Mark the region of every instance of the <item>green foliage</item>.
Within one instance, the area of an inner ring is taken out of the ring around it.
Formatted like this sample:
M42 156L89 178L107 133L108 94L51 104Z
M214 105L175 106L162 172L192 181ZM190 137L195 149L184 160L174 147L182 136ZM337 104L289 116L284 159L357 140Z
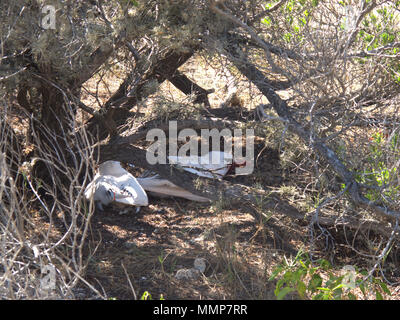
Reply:
M140 299L141 300L153 300L152 297L153 296L149 293L151 292L145 291L142 295ZM163 295L161 293L159 301L160 300L165 300Z
M140 299L141 300L152 300L152 298L151 294L147 291L145 291L142 295Z
M318 6L319 2L318 0L289 0L282 8L281 10L285 17L286 25L288 32L282 34L282 38L285 42L289 43L293 40L298 41L302 41L304 29L307 24L311 21L313 9ZM263 18L261 22L268 27L272 25L272 18L268 17ZM271 8L276 1L271 1L265 4L266 9Z
M394 81L400 84L400 64L398 60L388 59L390 55L394 56L399 52L399 48L390 46L399 41L400 33L394 12L394 10L389 10L390 7L384 7L372 12L365 17L362 22L360 31L358 33L358 39L362 44L365 51L371 51L378 48L386 47L383 53L387 54L387 58L382 61L386 66L386 70L388 70ZM397 8L398 3L394 4Z
M390 138L386 136L381 130L380 132L375 133L370 137L369 152L366 156L366 163L362 171L355 173L355 179L358 183L372 187L366 191L366 197L371 201L378 201L387 202L387 198L394 200L398 199L400 196L400 186L397 185L398 167L390 167L386 158L389 154L393 158L397 159L400 155L400 142L398 133L392 134ZM346 187L345 183L341 185L342 190Z
M293 261L289 261L285 258L283 262L275 268L269 280L278 279L274 293L278 300L282 300L290 293L296 293L301 299L324 300L357 300L356 289L359 289L366 299L369 291L374 292L377 300L381 300L391 293L384 282L379 279L372 277L364 281L364 277L368 272L356 272L353 281L349 281L349 274L341 275L336 275L335 271L329 262L324 259L318 259L314 267L307 256L300 250Z
M396 24L394 20L395 18L393 12L389 12L387 8L382 8L373 12L366 16L362 22L362 28L359 32L359 37L364 43L365 49L369 51L381 46L387 45L394 42L398 36L398 30L395 29Z
M384 160L384 155L386 151L386 145L390 146L388 151L396 156L400 156L399 139L399 134L394 134L388 142L383 132L376 132L370 139L370 152L367 158L367 169L364 170L356 175L356 180L357 182L373 186L383 187L384 189L383 193L386 197L395 198L399 196L399 186L393 182L397 179L397 167L389 168ZM367 198L372 201L375 201L381 198L380 192L376 190L372 189L367 192Z

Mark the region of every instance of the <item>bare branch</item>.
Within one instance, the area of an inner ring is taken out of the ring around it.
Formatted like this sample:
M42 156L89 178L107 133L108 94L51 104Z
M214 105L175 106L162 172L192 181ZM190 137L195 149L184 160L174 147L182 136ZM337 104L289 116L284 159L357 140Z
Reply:
M231 48L228 49L231 56L232 63L266 96L279 116L287 121L289 130L297 135L308 145L327 161L335 171L343 180L349 189L349 194L354 203L363 207L371 209L385 217L396 219L400 217L400 212L388 209L388 208L375 204L360 194L357 182L354 179L353 173L349 171L339 159L333 150L332 150L319 139L316 137L310 141L310 132L302 127L293 117L287 105L286 101L282 100L275 92L273 88L269 85L269 81L265 77L255 66L244 59L242 55L238 54L237 49Z

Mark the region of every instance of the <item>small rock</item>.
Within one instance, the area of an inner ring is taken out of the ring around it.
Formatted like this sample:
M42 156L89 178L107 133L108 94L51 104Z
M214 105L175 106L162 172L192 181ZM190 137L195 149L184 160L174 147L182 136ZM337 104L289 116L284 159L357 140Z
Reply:
M201 274L197 269L192 268L190 269L182 269L178 270L175 276L176 279L179 280L195 280L199 278Z
M203 258L196 258L194 262L194 269L198 270L199 272L204 273L204 272L206 268L206 260Z

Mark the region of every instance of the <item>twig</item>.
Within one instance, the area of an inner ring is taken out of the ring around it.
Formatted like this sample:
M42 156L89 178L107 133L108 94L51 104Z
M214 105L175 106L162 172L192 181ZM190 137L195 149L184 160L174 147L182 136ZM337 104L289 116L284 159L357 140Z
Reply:
M395 225L389 238L384 249L382 250L381 254L377 257L377 261L373 267L363 279L365 281L369 279L370 278L386 256L387 255L396 236L396 234L399 228L398 219L396 219L395 224Z
M132 284L129 276L123 263L122 261L121 264L121 265L127 278L129 285L134 297L134 300L137 300L137 296Z

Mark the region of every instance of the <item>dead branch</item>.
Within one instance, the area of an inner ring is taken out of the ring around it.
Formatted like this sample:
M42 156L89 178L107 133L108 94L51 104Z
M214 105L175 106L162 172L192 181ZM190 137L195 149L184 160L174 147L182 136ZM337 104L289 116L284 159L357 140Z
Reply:
M288 129L299 137L322 157L343 180L345 184L349 187L349 196L355 204L367 209L370 209L384 217L397 220L400 216L400 212L386 208L370 201L360 193L358 184L354 179L353 173L347 169L345 165L341 162L335 153L317 137L310 140L312 136L308 130L304 129L304 127L294 119L287 105L286 101L281 99L262 72L257 69L254 65L246 60L243 52L239 53L238 49L232 46L227 48L230 55L230 60L241 72L250 81L266 96L279 116L287 121Z

